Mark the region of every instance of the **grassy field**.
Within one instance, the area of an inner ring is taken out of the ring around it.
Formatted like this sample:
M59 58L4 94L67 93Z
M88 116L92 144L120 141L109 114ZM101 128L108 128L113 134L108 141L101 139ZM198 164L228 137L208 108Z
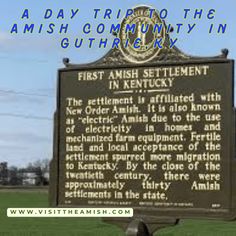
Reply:
M48 207L48 194L44 191L24 191L10 190L4 191L0 190L0 236L125 236L124 232L118 227L104 223L98 218L91 219L77 218L7 218L6 213L6 209L9 207ZM160 231L154 236L230 236L236 236L236 222L205 221L187 220L174 227L167 228Z

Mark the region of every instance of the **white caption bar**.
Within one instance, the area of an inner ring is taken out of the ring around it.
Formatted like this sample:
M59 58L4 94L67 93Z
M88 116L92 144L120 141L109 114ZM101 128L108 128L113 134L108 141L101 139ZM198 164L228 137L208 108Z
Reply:
M132 217L133 215L133 209L131 208L8 208L7 211L7 216L10 217Z

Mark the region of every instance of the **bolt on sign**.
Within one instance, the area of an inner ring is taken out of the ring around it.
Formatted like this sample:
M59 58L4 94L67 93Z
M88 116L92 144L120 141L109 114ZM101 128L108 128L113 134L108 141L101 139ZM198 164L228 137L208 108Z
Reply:
M122 22L119 37L124 44L118 48L113 49L101 59L93 63L82 65L71 64L68 59L64 59L65 68L58 70L57 110L55 114L54 154L51 166L50 203L54 206L92 207L132 207L134 211L134 218L113 219L113 223L128 225L127 233L142 222L150 233L163 224L175 224L177 219L194 218L233 219L235 215L235 189L234 185L235 171L235 138L233 96L233 83L234 61L227 59L228 50L222 50L221 56L201 58L186 55L175 47L170 47L170 37L165 31L165 25L156 12L150 17L148 13L149 7L142 6L134 9L134 14ZM138 25L132 34L124 30L129 23ZM151 33L157 24L163 24L163 30L157 34ZM143 24L149 24L150 28L145 34L140 31ZM157 39L163 46L155 47Z

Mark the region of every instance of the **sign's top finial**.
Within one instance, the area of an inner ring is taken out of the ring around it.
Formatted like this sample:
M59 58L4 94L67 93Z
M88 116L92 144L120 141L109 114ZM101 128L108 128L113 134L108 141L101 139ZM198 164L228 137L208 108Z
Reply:
M148 64L159 62L172 62L194 60L198 61L227 58L228 53L228 49L223 49L220 55L209 57L198 57L186 54L175 46L176 39L173 40L170 36L169 33L173 32L173 27L170 25L167 26L164 21L165 16L152 7L143 5L128 10L132 10L130 14L126 14L126 16L123 20L118 28L118 32L114 31L113 33L117 38L119 44L112 48L108 53L98 60L90 63L86 63L86 66L92 65L96 66L113 65L143 64L150 63ZM63 64L67 67L80 67L84 64L72 64L68 58L63 58Z

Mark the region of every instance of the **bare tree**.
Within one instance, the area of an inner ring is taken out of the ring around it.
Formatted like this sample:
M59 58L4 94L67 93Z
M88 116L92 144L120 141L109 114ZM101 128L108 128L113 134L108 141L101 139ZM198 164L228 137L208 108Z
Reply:
M9 179L8 183L11 185L21 185L22 183L22 177L23 176L19 175L19 171L17 167L13 166L11 166L10 168L9 166L8 173L8 179Z
M40 182L37 184L42 185L48 185L49 171L49 166L50 162L48 158L47 160L46 158L44 159L40 159L32 163L31 165L34 170L37 174L39 178L38 182Z

